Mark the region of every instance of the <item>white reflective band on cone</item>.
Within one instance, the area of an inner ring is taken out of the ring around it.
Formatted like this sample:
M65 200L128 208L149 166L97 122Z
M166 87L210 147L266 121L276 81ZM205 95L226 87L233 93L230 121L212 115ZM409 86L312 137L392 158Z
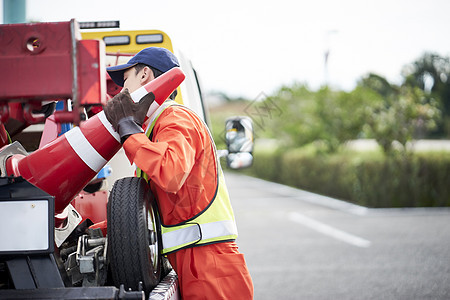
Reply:
M162 236L163 246L166 249L174 247L185 244L188 244L196 242L200 240L205 240L218 237L232 235L237 235L237 230L236 226L234 222L230 220L201 224L193 224L189 227L183 228L173 231L164 233Z
M146 95L149 93L145 88L145 86L143 86L141 87L130 94L131 97L134 102L137 103ZM146 116L149 117L161 106L156 102L158 101L153 101L150 106L147 112ZM148 122L145 122L145 124L148 124Z
M88 166L96 173L100 171L101 169L107 162L94 148L89 142L86 138L81 131L79 127L76 127L66 133L65 136L70 145L76 153L86 164Z
M112 124L108 121L104 112L105 111L101 111L101 112L97 114L98 117L104 126L113 137L120 143L120 135L116 132L112 126Z
M142 87L141 87L130 94L131 97L134 102L137 103L146 95L148 94L148 92L143 85Z

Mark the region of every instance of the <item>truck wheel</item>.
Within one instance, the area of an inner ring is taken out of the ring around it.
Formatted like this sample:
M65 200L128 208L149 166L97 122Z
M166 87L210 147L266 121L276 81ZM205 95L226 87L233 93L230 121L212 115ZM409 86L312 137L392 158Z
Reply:
M159 282L161 274L161 265L162 261L161 252L161 246L159 234L159 220L155 200L149 188L147 183L143 178L135 177L128 177L117 180L114 184L109 197L107 215L107 230L109 265L114 285L118 287L123 283L126 289L138 290L140 281L141 282L147 295Z

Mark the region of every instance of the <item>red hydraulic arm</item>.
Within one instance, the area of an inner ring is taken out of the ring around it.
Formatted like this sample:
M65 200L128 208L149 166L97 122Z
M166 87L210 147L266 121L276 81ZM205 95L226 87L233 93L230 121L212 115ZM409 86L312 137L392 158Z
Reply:
M0 71L5 75L0 82L0 121L12 135L19 133L29 125L43 123L47 115L46 106L51 103L62 100L71 99L74 107L55 112L55 121L78 124L85 119L84 108L88 106L100 106L106 104L106 75L104 59L105 55L103 41L95 40L82 40L75 20L67 22L24 24L8 24L0 25Z

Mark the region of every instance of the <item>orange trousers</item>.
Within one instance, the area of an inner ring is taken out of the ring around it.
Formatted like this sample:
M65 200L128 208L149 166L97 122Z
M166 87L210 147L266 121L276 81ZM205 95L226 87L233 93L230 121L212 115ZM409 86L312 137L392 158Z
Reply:
M226 242L184 249L168 255L168 258L179 279L182 300L189 300L194 299L198 300L241 299L253 299L253 285L251 277L246 265L243 254L239 253L238 248L235 242Z

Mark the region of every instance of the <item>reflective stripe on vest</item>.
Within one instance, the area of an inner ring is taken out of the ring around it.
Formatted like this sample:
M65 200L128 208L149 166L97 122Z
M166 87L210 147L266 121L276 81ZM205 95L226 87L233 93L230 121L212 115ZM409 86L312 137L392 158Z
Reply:
M217 169L218 185L214 197L208 206L201 212L192 218L179 224L166 226L161 223L161 229L163 250L163 254L168 254L186 248L208 244L235 240L238 234L234 216L224 178L223 173L215 153ZM150 137L154 126L158 118L167 107L174 105L179 105L174 101L165 101L150 118L149 125L146 131L147 136ZM138 168L136 172L137 176L144 177L148 182L148 176ZM211 135L208 131L215 152L216 151L214 142Z

